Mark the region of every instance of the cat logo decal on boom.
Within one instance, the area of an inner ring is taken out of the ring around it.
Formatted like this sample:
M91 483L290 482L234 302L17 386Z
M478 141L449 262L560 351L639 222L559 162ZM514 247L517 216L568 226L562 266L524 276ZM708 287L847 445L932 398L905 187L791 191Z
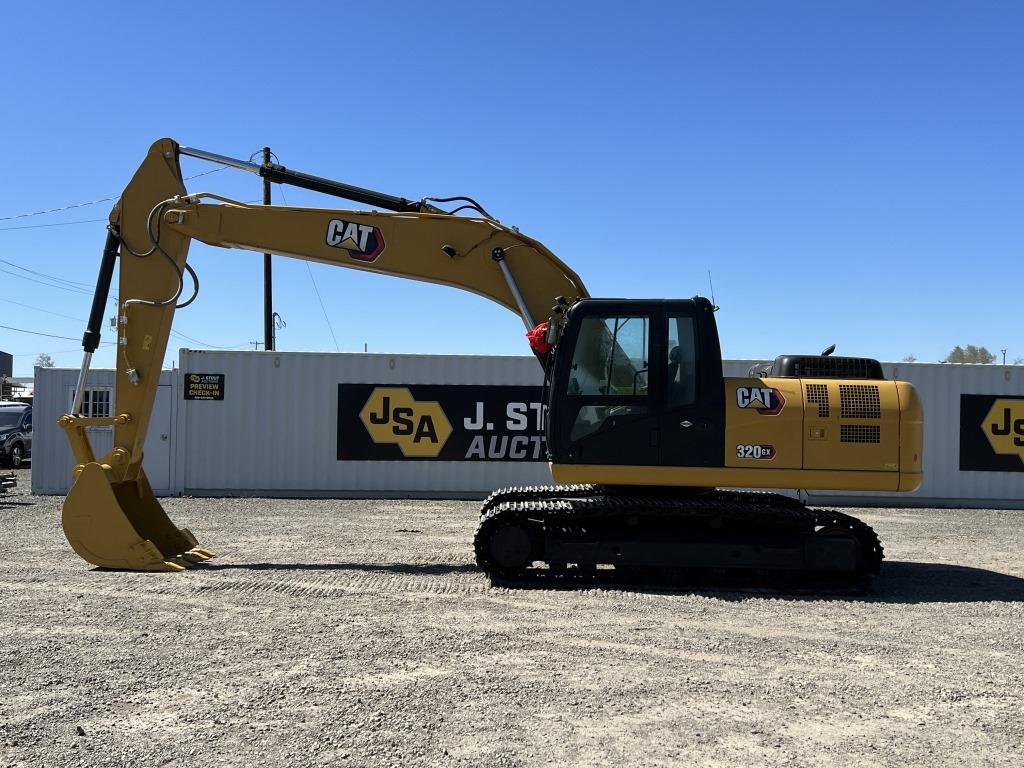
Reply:
M752 408L762 415L776 415L781 412L785 404L785 399L780 390L776 388L764 387L738 387L736 391L736 398L737 406L742 409Z
M370 225L351 222L339 219L331 219L328 225L325 242L329 246L346 250L353 259L366 262L374 262L385 248L385 241L379 229Z
M408 388L375 388L358 415L374 443L395 443L405 457L429 458L438 456L452 432L452 426L438 402L416 401Z

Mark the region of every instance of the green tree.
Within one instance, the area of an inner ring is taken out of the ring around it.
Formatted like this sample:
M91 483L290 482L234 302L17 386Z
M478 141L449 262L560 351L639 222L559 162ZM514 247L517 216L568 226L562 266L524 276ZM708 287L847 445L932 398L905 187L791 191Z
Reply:
M975 363L988 364L993 363L997 357L983 346L968 345L964 347L957 345L942 362L951 363Z
M36 367L49 368L53 368L55 364L51 356L45 353L40 353L37 357L34 364Z

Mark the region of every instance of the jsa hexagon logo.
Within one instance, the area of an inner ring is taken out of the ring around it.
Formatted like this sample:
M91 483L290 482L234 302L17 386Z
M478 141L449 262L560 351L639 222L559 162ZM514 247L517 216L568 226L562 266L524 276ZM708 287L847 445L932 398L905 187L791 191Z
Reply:
M1017 455L1024 463L1024 399L997 399L993 403L982 426L983 430L996 454Z
M396 444L405 457L429 458L438 456L452 432L452 427L439 403L435 401L416 402L408 388L375 388L358 415L374 442Z
M742 409L753 409L762 415L776 415L781 412L785 404L785 399L780 390L776 388L764 387L738 387L736 391L736 398L737 406Z
M337 219L330 219L326 235L326 245L346 250L351 258L366 262L374 262L385 248L385 241L379 229L371 225Z

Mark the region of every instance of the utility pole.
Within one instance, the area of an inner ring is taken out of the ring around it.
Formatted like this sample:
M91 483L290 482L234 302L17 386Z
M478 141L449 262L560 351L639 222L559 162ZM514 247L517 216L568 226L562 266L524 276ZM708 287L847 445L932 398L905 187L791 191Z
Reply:
M1005 349L1001 349L1002 357L1002 363L1005 367L1006 361L1006 354L1007 350Z
M272 300L272 276L271 253L264 253L264 349L272 352L275 348L275 337ZM263 178L263 205L271 205L271 183L268 177ZM271 151L269 147L263 147L263 166L269 166L271 161Z

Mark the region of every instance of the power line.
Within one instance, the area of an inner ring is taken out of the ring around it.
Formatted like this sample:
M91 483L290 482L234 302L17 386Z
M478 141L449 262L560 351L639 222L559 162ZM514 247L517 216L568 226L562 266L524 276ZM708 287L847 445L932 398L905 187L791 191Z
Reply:
M222 166L206 171L202 172L183 178L183 181L187 181L204 176L219 172L227 169L228 166Z
M9 274L13 276L49 287L68 291L84 295L91 295L92 292L76 288L49 283L26 276L15 273L8 270L0 269L0 273Z
M5 221L31 217L61 212L68 210L84 207L104 202L116 200L118 196L101 198L90 201L79 203L38 211L19 214L10 216L0 217L0 221Z
M90 284L81 282L69 280L26 268L1 258L0 262L49 280L65 283L65 285L56 285L15 273L2 269L0 271L22 279L28 280L45 286L78 293L89 296L93 295L94 291L90 289ZM111 301L117 302L116 297L110 297Z
M59 317L81 322L81 318L66 315L41 308L7 299L0 297L0 301L1 301L37 311L45 313Z
M0 258L0 262L43 279L38 279L0 268L0 272L48 287L55 288L84 295L92 295L89 284L58 277L27 268ZM54 208L9 216L0 217L0 221L5 221L50 214L117 200L120 196L112 196ZM22 225L10 227L0 227L1 231L43 228L105 222L108 218L32 225ZM171 334L196 344L211 348L228 350L246 347L241 343L230 347L213 345L173 330ZM72 320L78 321L81 319L7 299L0 299L11 304ZM0 328L33 335L77 341L76 338L25 330L0 324ZM312 282L336 347L338 347L336 339L314 279L310 271ZM183 178L184 182L224 170L227 167L219 167ZM257 203L261 201L246 201L250 203ZM112 345L114 342L101 342Z
M31 229L55 227L103 222L108 221L108 219L104 218L103 219L83 220L68 222L55 223L31 225L24 225L9 227L0 227L0 231L22 230Z
M333 328L323 302L310 266L309 262L305 261L306 268L313 286L314 290L333 341L337 351L340 352L340 348L333 330ZM279 184L278 187L282 200L286 205L288 204L283 191L283 185Z
M0 328L23 333L34 335L67 340L78 341L78 338L50 334L17 328L4 325L0 325ZM114 342L100 342L103 344L114 345Z
M245 348L248 344L238 344L231 346L218 346L196 339L174 330L173 329L170 333L175 336L179 337L197 344L214 349L231 350L241 348Z
M83 320L78 317L70 316L8 299L0 297L1 301L48 314L78 322ZM215 349L222 349L226 350L240 348L244 348L246 344L238 344L231 346L218 346L186 335L172 329L171 334L203 346Z
M20 270L45 278L73 286L81 286L85 288L91 288L90 284L79 281L70 280L23 267L15 263L4 259L0 259L0 263L6 264Z
M0 221L6 221L51 214L112 201L119 199L120 195L115 196L105 197L89 201L78 203L37 211L1 217ZM205 171L188 177L184 177L183 181L191 180L196 178L225 170L226 166ZM71 223L80 223L78 222L68 222Z
M77 353L81 354L82 350L80 349L75 349L71 350L67 350L52 352L48 352L51 356L58 355ZM16 353L12 354L12 357L17 357L38 356L39 352L33 352L31 353Z
M172 330L171 334L182 338L197 344L214 349L220 349L227 350L243 348L247 345L244 344L237 344L229 347L210 344L201 340L195 339L177 331ZM82 319L58 313L7 299L0 298L0 301L2 301L60 317L80 322ZM27 333L33 333L37 335L49 336L56 338L67 338L71 340L78 340L71 337L63 337L29 331L21 331ZM105 344L113 344L113 342L102 342Z
M325 308L319 291L308 261L307 260L306 266L324 317L327 324L336 348L336 351L340 352L340 348L338 344L330 321Z

